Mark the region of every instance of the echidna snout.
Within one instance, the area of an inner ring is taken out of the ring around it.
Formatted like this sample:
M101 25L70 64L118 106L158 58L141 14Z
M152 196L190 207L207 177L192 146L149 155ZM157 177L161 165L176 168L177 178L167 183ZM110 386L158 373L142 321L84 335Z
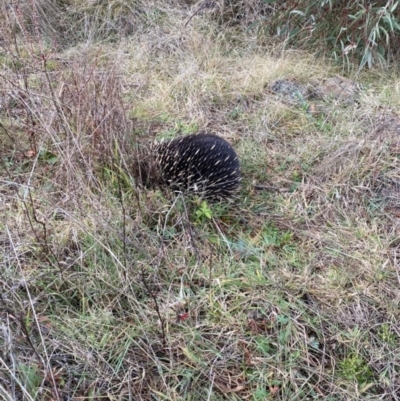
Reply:
M232 196L238 190L240 179L240 166L238 157L232 146L225 140L215 134L205 133L199 133L178 138L166 143L159 144L155 149L156 153L156 161L160 169L162 181L175 190L198 193L205 198L224 198Z

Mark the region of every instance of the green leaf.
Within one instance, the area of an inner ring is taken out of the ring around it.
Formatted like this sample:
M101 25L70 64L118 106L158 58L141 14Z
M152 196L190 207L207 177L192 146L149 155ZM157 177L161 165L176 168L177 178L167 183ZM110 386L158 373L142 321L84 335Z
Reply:
M393 21L392 20L389 16L386 15L382 17L382 21L387 23L387 25L389 25L391 31L394 31ZM384 29L382 28L384 27L380 26L381 29Z
M18 365L18 369L21 376L21 381L25 389L30 396L35 399L37 394L39 390L40 385L43 379L42 373L37 365L33 364L29 365L21 363Z
M292 29L289 34L290 39L291 38L297 34L301 29L299 27L295 27L297 28Z
M392 21L394 28L398 30L399 32L400 30L400 24L396 21L398 20L394 19Z
M390 9L391 14L392 13L396 10L398 6L398 2L395 2Z

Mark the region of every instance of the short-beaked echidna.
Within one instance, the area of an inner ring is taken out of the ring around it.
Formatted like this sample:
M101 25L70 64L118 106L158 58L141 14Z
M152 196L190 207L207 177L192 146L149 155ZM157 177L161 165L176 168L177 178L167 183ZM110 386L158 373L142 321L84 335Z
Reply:
M230 197L235 193L238 188L240 180L240 166L238 157L232 146L225 140L215 134L207 133L198 133L174 139L169 142L158 144L155 148L156 158L156 162L160 170L162 181L168 185L173 189L185 192L197 193L205 198L225 198Z

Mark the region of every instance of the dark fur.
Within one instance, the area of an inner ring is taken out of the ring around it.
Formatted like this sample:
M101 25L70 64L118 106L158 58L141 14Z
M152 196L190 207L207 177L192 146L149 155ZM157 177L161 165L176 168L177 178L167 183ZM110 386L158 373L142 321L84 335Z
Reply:
M204 133L199 133L178 138L166 143L161 144L156 146L156 160L161 172L162 180L173 189L185 192L197 193L206 198L224 198L232 196L238 188L240 180L240 166L238 157L234 149L228 142L214 134Z

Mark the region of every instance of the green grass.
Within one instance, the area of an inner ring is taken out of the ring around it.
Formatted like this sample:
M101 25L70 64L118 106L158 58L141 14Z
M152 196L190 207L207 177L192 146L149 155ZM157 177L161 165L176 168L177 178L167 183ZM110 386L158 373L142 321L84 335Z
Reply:
M73 3L73 12L94 19L92 41L79 42L88 32L75 32L70 46L54 47L44 63L40 51L51 47L47 38L53 35L65 44L64 30L45 31L51 21L40 21L36 31L22 15L3 13L1 30L5 40L0 76L0 224L0 396L7 400L286 400L395 400L398 393L397 377L400 370L398 291L399 146L398 133L399 75L395 72L363 71L358 80L366 85L357 97L358 103L343 104L333 99L302 99L296 103L267 89L275 79L293 79L304 84L323 80L339 72L329 61L269 44L269 52L249 33L222 26L206 14L196 15L183 31L181 22L191 15L187 7L155 2L156 7L135 1L133 15L125 17L126 3L115 3L109 20L103 20L107 6ZM138 187L135 171L141 151L154 141L193 133L204 129L223 136L235 147L240 158L243 177L239 193L232 202L204 202L199 198L175 198L167 189ZM117 35L123 13L130 36ZM320 114L309 113L309 106L315 103L323 108ZM67 15L57 14L58 27L65 27ZM94 37L106 39L109 31L111 41L94 42ZM130 31L136 21L143 29Z

